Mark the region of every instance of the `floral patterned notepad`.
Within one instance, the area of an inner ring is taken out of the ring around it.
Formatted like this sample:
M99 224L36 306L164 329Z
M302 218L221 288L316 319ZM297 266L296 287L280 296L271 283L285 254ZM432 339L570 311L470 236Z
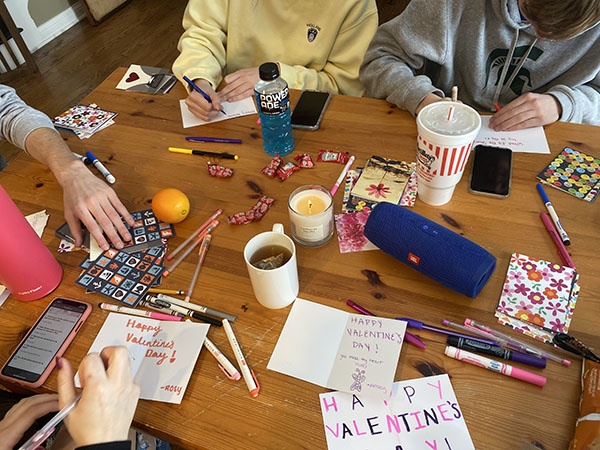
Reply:
M510 262L501 297L495 315L500 323L507 325L522 333L546 342L551 342L555 333L560 332L567 333L579 291L578 274L574 269L550 262L533 258L513 252Z

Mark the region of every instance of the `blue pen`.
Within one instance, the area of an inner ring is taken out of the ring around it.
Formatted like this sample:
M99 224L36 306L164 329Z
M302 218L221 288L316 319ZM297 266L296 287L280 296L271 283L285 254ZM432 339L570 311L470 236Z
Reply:
M207 94L201 89L191 80L186 76L183 76L183 78L190 86L193 89L202 95L207 101L208 102L212 104L212 100L208 94ZM226 114L222 109L220 112L226 115Z
M570 245L570 241L569 237L564 228L543 188L543 187L539 182L536 186L539 193L552 220L564 245L566 246Z

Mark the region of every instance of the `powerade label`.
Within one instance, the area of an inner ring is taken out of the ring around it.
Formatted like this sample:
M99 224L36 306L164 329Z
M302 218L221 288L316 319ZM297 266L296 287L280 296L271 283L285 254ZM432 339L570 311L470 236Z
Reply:
M261 113L265 115L278 115L287 111L289 107L289 89L286 87L279 92L264 94L255 91L256 96L258 99Z

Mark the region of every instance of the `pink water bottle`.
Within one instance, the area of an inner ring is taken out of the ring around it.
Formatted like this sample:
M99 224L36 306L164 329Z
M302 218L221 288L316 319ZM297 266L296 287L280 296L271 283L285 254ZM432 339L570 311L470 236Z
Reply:
M24 301L36 300L47 295L57 287L62 277L62 268L0 184L0 283L5 285L17 299Z

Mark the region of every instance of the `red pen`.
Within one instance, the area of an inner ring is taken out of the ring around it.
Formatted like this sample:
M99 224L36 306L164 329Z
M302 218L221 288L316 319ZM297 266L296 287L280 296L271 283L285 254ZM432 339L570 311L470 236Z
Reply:
M564 265L574 269L576 268L573 261L571 257L559 236L556 231L552 222L548 214L544 212L540 212L540 216L543 223L547 230L551 236L558 250L558 254L562 261Z
M422 349L426 349L426 345L422 341L420 338L408 332L405 332L405 341L417 347ZM371 316L376 316L369 311L351 300L347 300L346 304L351 307L363 314Z

